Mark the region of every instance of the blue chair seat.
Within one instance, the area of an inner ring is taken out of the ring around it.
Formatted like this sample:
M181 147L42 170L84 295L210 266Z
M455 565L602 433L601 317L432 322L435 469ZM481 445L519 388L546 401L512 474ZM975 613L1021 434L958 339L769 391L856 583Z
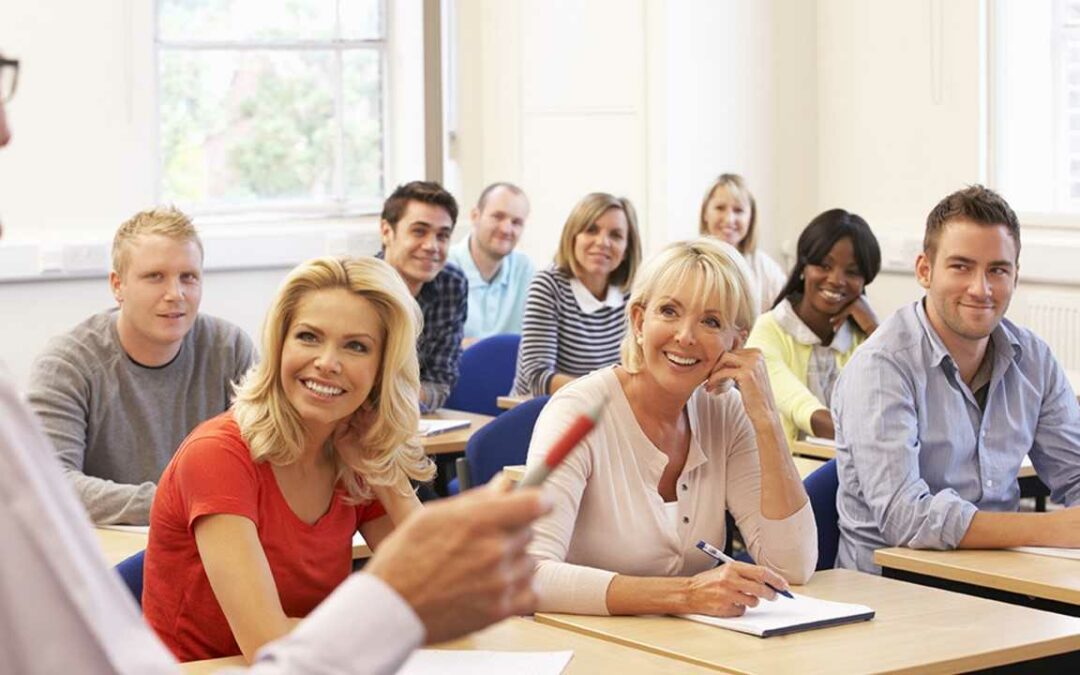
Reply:
M540 396L528 400L505 412L478 431L469 439L465 453L471 487L485 484L507 465L524 465L536 420L550 396ZM451 484L451 494L456 493L456 479Z
M507 333L490 336L476 342L462 352L457 383L444 404L446 408L496 416L503 412L497 405L497 398L510 392L513 386L520 339L520 335Z
M141 607L141 601L144 573L144 565L145 549L132 555L118 563L115 567L115 569L135 599L136 603Z

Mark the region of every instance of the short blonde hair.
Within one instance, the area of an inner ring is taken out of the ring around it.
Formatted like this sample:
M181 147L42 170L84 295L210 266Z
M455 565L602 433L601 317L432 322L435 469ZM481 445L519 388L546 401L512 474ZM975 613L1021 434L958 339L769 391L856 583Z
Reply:
M700 208L699 223L699 233L703 235L710 235L706 223L705 217L708 204L718 187L726 187L734 197L748 203L750 208L750 219L746 235L737 245L738 251L743 254L752 254L756 249L756 226L757 210L756 201L749 189L744 178L740 175L731 173L723 173L715 179L706 192Z
M574 241L576 237L610 209L618 209L624 212L628 224L627 245L623 260L609 277L608 283L617 286L625 292L632 284L641 256L641 247L637 224L636 210L627 198L621 198L605 193L590 193L578 202L571 212L564 226L554 262L557 268L566 274L581 278L581 270L574 254Z
M129 262L131 248L139 237L147 235L161 235L180 242L194 241L200 251L200 261L204 256L203 245L191 220L186 214L172 206L160 206L136 214L121 225L115 233L112 246L112 269L122 278Z
M363 450L354 456L344 456L341 450L333 449L338 478L346 487L352 500L371 499L370 485L395 485L404 477L429 481L435 473L434 465L421 449L417 436L419 412L419 367L415 347L422 324L421 312L398 273L384 261L373 258L325 258L312 259L296 267L286 278L267 314L262 333L262 360L247 373L238 387L232 412L254 460L282 465L296 461L303 452L305 427L297 411L288 400L281 383L282 348L301 301L311 292L343 288L370 301L383 325L383 345L381 363L367 403L375 411L375 419L366 436Z
M632 308L639 307L644 311L654 299L665 295L673 288L694 288L693 296L702 298L708 306L719 307L728 327L749 331L757 318L759 304L755 287L750 281L750 271L742 255L731 245L713 237L704 237L694 240L677 242L669 245L645 263L634 285L626 307L627 319L631 324L622 341L620 354L623 366L631 373L639 372L644 362L642 346L638 344L632 326Z

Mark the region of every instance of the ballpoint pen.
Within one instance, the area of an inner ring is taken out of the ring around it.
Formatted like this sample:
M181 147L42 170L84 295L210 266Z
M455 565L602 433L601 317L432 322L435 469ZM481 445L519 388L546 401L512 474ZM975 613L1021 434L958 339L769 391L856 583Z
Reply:
M716 560L721 564L738 562L726 554L721 550L703 540L698 542L697 547L706 554ZM788 591L779 589L767 582L763 583L777 593L793 600L794 596Z

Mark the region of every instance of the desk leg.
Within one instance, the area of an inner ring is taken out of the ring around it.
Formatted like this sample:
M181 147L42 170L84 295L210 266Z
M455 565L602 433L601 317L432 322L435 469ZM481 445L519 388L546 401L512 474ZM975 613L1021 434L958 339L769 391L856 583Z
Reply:
M1050 492L1047 486L1036 476L1019 478L1018 482L1020 489L1021 497L1034 497L1036 505L1036 512L1046 512L1046 498Z

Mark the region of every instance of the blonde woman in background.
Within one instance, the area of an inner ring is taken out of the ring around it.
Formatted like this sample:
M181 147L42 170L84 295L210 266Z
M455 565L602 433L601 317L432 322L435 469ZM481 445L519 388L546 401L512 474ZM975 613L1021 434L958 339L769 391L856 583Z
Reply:
M524 311L522 334L513 393L519 395L541 395L553 393L576 378L617 362L619 358L619 345L625 332L624 304L642 254L636 214L630 200L603 193L592 193L584 197L573 209L565 224L553 266L536 274L530 284Z
M752 284L758 295L760 313L770 309L784 285L786 278L783 268L766 253L757 247L757 209L756 202L743 177L737 174L723 173L710 186L701 205L699 229L701 234L716 237L736 247L748 263Z
M766 584L781 589L806 582L815 567L817 542L813 513L781 428L762 356L757 350L740 349L757 313L748 293L746 264L733 247L710 237L670 245L644 266L627 304L630 328L621 346L622 363L579 379L555 394L537 419L527 461L534 466L580 413L606 397L608 404L597 426L551 475L543 488L553 504L551 513L537 522L530 552L538 561L536 580L540 611L592 614L706 614L732 617L776 595ZM722 547L726 537L725 511L731 512L757 565L737 563L715 567L715 561L695 547L700 539Z
M250 661L260 646L285 634L338 586L351 572L351 539L358 529L373 549L419 505L408 479L429 480L435 471L417 442L419 375L415 346L420 324L419 310L400 276L382 260L321 258L304 263L289 274L269 312L263 329L262 360L240 383L233 409L200 425L188 436L163 474L151 512L151 532L146 557L143 602L146 619L181 662L242 653Z

